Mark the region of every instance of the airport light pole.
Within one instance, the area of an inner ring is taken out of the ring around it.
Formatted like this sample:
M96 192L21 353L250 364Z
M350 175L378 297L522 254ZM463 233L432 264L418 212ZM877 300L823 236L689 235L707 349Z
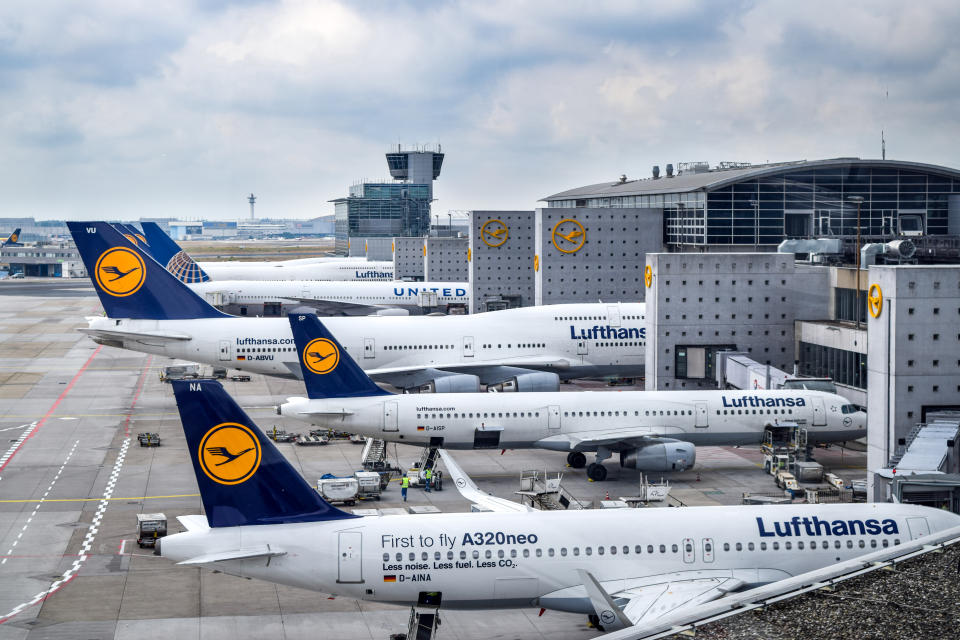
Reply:
M861 206L864 200L863 196L852 195L847 197L848 201L856 203L857 207L856 236L856 308L855 312L856 320L856 328L860 330L860 318L861 314L860 299L861 294L860 275L861 266L860 261L861 229Z

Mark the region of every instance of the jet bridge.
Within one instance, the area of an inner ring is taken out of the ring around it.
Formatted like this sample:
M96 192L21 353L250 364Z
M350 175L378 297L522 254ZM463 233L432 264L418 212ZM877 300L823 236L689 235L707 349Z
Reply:
M744 352L730 351L721 351L716 353L715 371L718 387L722 389L743 389L741 390L796 388L816 390L832 393L838 393L835 384L829 378L802 378L787 373L769 365L755 361Z

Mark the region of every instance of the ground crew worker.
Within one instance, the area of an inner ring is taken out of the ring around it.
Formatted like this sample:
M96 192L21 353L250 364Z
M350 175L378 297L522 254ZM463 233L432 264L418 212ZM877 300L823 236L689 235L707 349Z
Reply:
M403 501L406 502L407 500L407 496L409 485L409 477L405 475L401 480L401 490Z
M431 492L432 469L428 468L425 472L425 492Z

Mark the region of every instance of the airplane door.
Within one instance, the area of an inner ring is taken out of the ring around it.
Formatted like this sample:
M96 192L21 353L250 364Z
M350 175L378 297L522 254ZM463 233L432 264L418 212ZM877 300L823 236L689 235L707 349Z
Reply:
M560 414L559 406L548 406L548 429L553 430L559 430L561 425Z
M398 402L384 402L384 414L383 431L398 431Z
M815 397L812 399L813 413L813 426L825 426L826 424L825 407L823 397Z
M231 360L231 342L228 340L220 340L219 343L219 361L227 361Z
M474 337L470 336L463 336L463 349L462 353L463 357L474 357Z
M695 405L695 427L701 428L705 428L709 426L707 402L701 402L699 401L694 403Z
M607 309L608 313L608 321L609 325L615 327L619 327L621 324L620 310L618 305L609 305Z
M690 538L685 538L682 543L683 545L683 561L689 564L693 563L695 559L695 551L694 540Z
M339 532L338 583L362 583L362 532Z
M576 350L577 355L584 355L588 354L587 344L585 340L578 340L577 345L577 352Z
M372 359L376 357L375 343L375 339L371 338L364 338L364 349L363 351L364 355L364 359Z
M702 557L704 562L708 563L712 563L714 560L714 542L712 538L703 538L702 541Z
M926 517L909 517L907 521L911 536L914 540L923 536L929 535L930 532L928 523Z

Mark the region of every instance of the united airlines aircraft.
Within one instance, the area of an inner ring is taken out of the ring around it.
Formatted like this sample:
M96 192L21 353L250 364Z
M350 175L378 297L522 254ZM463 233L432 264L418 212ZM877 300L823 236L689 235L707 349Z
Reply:
M960 525L960 515L915 505L889 503L547 511L537 511L497 497L482 499L491 512L359 517L334 508L312 489L216 381L173 381L173 388L206 515L180 516L186 531L160 539L156 553L177 563L362 600L408 606L485 609L542 608L585 614L608 630L648 622L666 614L684 612L728 592L797 575ZM445 457L456 485L470 489L468 479Z
M290 321L309 398L290 398L277 409L280 414L318 425L395 442L453 449L538 448L566 452L568 464L577 469L586 466L586 452L596 452L595 461L586 468L589 479L602 482L608 473L602 462L617 453L621 467L646 471L684 471L695 463L695 445L733 445L760 444L767 426L790 423L805 426L810 444L854 440L866 436L866 414L839 395L813 390L564 392L518 394L492 401L490 397L476 394L448 394L434 400L428 396L390 394L374 384L315 315L292 315Z
M277 316L296 308L313 307L322 315L370 315L373 311L390 309L403 310L409 313L449 312L458 311L464 314L470 308L470 284L462 282L406 282L288 280L282 281L212 280L187 285L194 291L216 307L233 314L246 315L251 314Z
M270 262L246 262L238 261L194 262L155 222L143 222L142 227L154 258L184 282L201 282L208 280L334 280L389 281L394 279L394 266L392 261L369 261L359 258L322 257Z
M561 379L613 376L631 377L642 376L644 363L643 304L579 304L531 307L471 315L329 318L329 326L372 378L400 388L433 391L478 391L481 384L505 390L542 391L557 390ZM107 317L91 317L84 331L100 344L270 375L300 378L302 372L287 318L237 318L216 310L106 222L67 222Z

